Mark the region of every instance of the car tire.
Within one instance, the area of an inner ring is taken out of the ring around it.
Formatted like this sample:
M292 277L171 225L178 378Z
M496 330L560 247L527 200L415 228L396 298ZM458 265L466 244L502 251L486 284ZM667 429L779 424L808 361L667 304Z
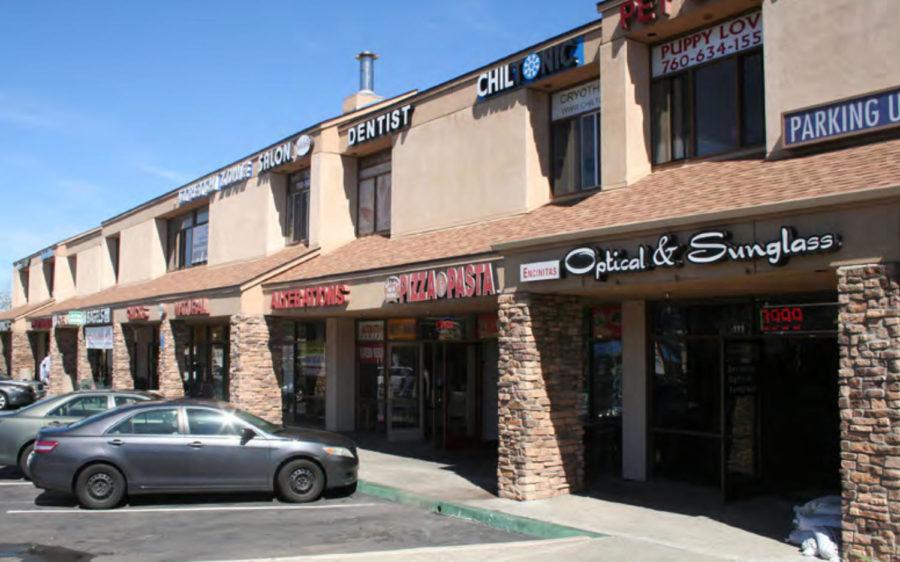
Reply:
M119 505L125 496L126 484L124 476L113 466L106 464L94 464L81 471L76 481L75 488L75 494L80 505L85 508L97 510L114 508Z
M0 391L0 411L5 410L9 407L9 401L8 397L6 393L2 391Z
M309 459L298 459L286 463L279 471L276 479L278 492L283 500L292 503L303 503L315 501L321 496L325 486L325 476L319 465Z
M18 468L26 480L31 480L31 475L29 470L27 464L28 459L32 453L34 448L34 442L27 444L20 453L18 460Z

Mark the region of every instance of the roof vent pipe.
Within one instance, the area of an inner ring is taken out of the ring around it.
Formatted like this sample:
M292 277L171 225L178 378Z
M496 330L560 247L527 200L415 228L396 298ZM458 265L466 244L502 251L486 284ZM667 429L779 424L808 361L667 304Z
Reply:
M362 51L355 57L360 63L360 91L374 93L374 62L378 57L378 55L369 51Z

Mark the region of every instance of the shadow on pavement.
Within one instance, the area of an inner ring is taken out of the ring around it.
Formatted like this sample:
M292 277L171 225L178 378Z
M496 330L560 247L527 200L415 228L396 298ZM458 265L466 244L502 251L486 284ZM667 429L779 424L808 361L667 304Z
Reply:
M271 503L287 505L311 505L309 504L291 504L281 501L271 493L246 493L226 492L228 493L172 494L148 494L134 495L127 497L123 505L131 507L188 506L251 503ZM42 507L72 508L79 506L75 496L61 492L51 491L43 491L35 500L35 504ZM310 504L314 505L329 500L343 499L352 497L351 489L343 490L328 490L319 500Z

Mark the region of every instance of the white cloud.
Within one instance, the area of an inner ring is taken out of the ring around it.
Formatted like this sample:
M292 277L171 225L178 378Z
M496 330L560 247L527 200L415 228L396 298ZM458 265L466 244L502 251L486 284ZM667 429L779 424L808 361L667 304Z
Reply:
M146 174L179 184L185 183L189 178L183 173L173 170L168 169L143 162L139 162L134 165L138 170Z

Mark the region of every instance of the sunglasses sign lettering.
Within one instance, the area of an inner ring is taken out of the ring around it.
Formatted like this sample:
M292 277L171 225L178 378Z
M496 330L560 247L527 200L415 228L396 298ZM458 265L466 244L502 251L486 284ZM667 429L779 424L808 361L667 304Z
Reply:
M764 259L773 266L783 266L793 257L800 257L837 251L842 243L840 235L832 233L816 234L805 237L799 236L793 227L781 227L779 239L766 242L734 243L731 239L731 233L721 230L704 231L693 235L686 244L680 243L674 235L668 234L661 236L655 245L641 245L632 255L623 249L580 247L569 251L563 259L564 271L571 275L593 275L596 280L605 281L614 274L648 271L660 268L676 268L688 263L698 265L709 265L728 261L737 262L746 262Z

